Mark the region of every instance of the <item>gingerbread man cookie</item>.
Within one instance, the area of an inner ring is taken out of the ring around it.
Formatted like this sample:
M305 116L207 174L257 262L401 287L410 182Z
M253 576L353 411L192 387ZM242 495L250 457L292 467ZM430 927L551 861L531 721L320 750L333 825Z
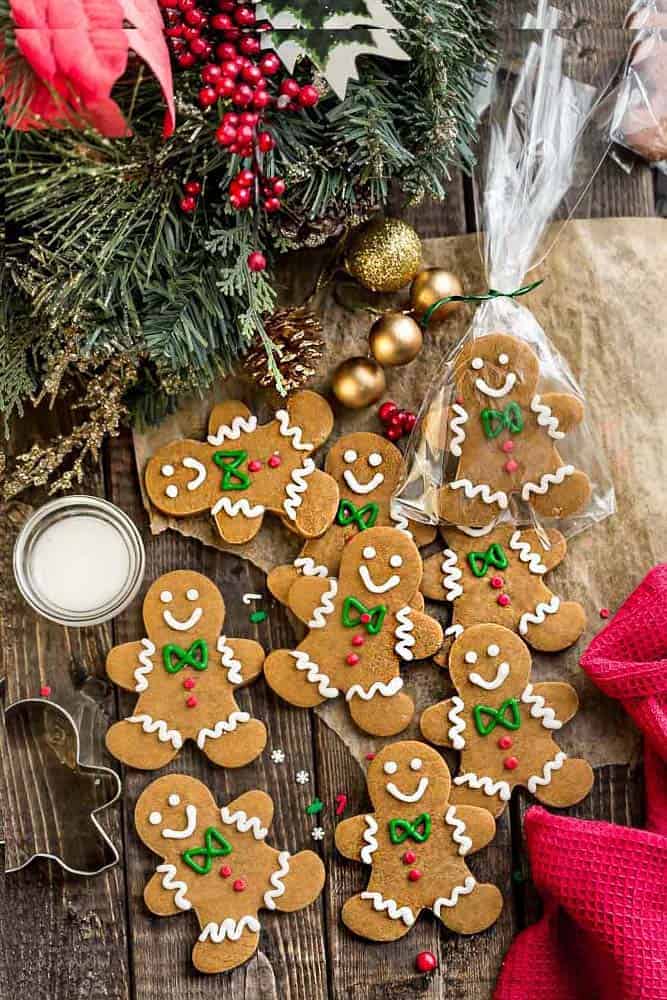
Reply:
M487 929L498 917L502 908L502 897L496 885L478 883L466 865L465 856L488 845L495 833L495 821L487 810L465 805L454 805L449 801L451 778L446 764L433 749L417 741L404 741L387 746L373 759L368 772L368 789L374 812L344 820L335 828L336 847L344 856L371 866L371 874L366 891L347 900L342 911L343 923L356 934L374 941L393 941L405 935L423 909L431 909L448 929L463 934L472 934Z
M374 735L393 735L406 727L414 714L414 703L404 691L399 669L400 660L409 662L433 655L442 643L442 631L438 622L412 606L419 587L423 565L414 542L401 530L379 526L362 532L350 541L342 553L339 578L299 577L290 590L289 607L311 630L295 650L282 649L272 652L265 662L265 676L270 686L285 700L300 707L313 707L344 692L352 717L360 728Z
M555 392L537 393L540 372L538 357L524 341L503 333L494 333L470 341L463 346L455 361L455 399L448 413L448 446L457 463L454 475L439 492L439 512L443 520L455 525L486 526L508 507L510 496L515 492L541 516L560 518L574 514L587 504L591 488L588 476L561 458L556 445L583 419L583 403L573 395Z
M547 533L550 547L545 549L536 530L520 530L509 522L490 529L441 528L441 534L447 545L443 552L425 559L421 593L434 600L452 602L452 623L444 635L458 636L469 626L484 623L495 623L516 631L535 649L546 651L562 650L576 642L585 629L586 619L583 607L577 602L563 601L544 584L544 575L562 561L566 553L566 541L560 532L552 530Z
M582 801L593 785L593 771L585 759L570 758L558 747L552 735L574 716L578 707L578 697L572 685L559 682L530 684L531 659L528 649L518 635L499 625L481 624L467 628L452 646L449 657L449 669L456 695L427 709L420 719L421 731L428 741L461 750L461 773L454 778L452 802L485 807L497 816L503 812L515 786L524 786L544 804L556 807L566 807Z
M163 860L144 890L144 899L150 911L161 917L194 910L202 930L191 955L196 969L207 974L229 970L250 959L258 948L260 926L257 913L261 908L289 912L302 909L315 900L322 890L325 876L323 864L316 854L307 850L293 856L265 844L274 809L272 799L260 789L247 792L220 809L206 786L195 778L175 773L153 781L141 794L135 810L135 826L142 841Z
M166 445L149 460L145 475L147 495L159 510L170 516L183 517L209 510L223 539L230 544L242 544L252 539L260 529L265 511L269 511L281 517L289 527L305 538L318 537L331 525L338 506L338 490L334 479L316 468L310 453L328 438L333 426L333 414L327 402L315 392L303 391L292 396L271 422L261 426L242 401L226 401L214 407L209 420L209 435L205 443L181 438Z
M272 595L283 603L288 603L290 588L300 575L327 577L337 577L344 545L358 533L376 526L394 526L409 533L417 545L425 545L434 539L434 528L414 522L409 525L407 519L392 516L390 506L391 498L398 486L403 472L403 459L398 447L375 433L357 432L341 437L328 453L325 464L325 471L334 478L339 488L340 500L334 524L319 538L307 541L292 565L278 566L268 574L267 583Z
M264 653L260 645L252 640L229 638L221 634L225 616L225 604L217 587L203 575L192 571L180 570L163 575L151 585L144 600L143 614L147 638L114 647L108 654L106 668L109 677L122 688L136 692L139 696L132 716L111 726L106 737L107 747L116 758L134 767L150 770L162 767L174 758L187 738L193 740L214 763L227 767L241 767L257 757L266 745L265 725L238 708L234 695L235 689L256 679L262 671Z

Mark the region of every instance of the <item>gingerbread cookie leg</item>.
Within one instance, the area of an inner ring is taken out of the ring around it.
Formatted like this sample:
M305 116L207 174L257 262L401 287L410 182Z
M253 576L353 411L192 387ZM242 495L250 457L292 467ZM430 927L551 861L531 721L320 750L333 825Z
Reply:
M244 716L244 721L240 721L237 727L230 731L228 727L235 724L224 719L212 727L201 731L197 738L197 743L211 761L219 766L230 768L242 767L258 757L265 748L267 740L266 727L260 720L249 718L247 713L239 712L232 715Z
M380 892L372 891L368 890L348 899L342 908L341 917L344 924L354 933L369 940L386 942L400 939L410 930L417 916L406 904L402 906L394 899L385 898Z
M213 517L221 537L231 544L243 544L253 539L259 531L263 522L264 508L259 504L250 504L246 498L232 500L225 495L217 501L212 510Z
M182 745L182 738L179 732L169 727L165 721L154 719L147 714L140 712L133 717L116 723L108 730L105 740L107 748L112 755L125 764L142 770L154 770L165 766L176 756Z
M501 816L511 796L511 787L508 782L493 782L489 777L480 778L476 775L466 774L454 778L450 795L450 802L457 805L468 805L480 809L487 809L493 817ZM479 787L475 787L478 780L483 784ZM458 780L463 777L467 779L465 783Z
M273 597L281 603L286 604L292 587L299 577L299 569L293 564L287 564L278 566L271 570L267 577L267 585L269 590Z
M280 649L271 653L265 661L264 670L265 679L269 685L278 695L296 706L305 708L314 707L325 701L327 697L332 697L338 694L337 690L332 688L328 677L321 672L317 663L312 660L306 651L299 649L294 651Z
M237 967L251 958L258 948L259 940L259 920L249 915L238 921L245 924L238 938L234 939L225 933L227 929L224 922L219 922L219 909L214 904L208 913L203 907L198 910L203 929L192 953L193 964L201 972L209 974L218 973Z
M315 468L313 460L307 457L302 466L293 470L290 483L286 487L287 499L284 506L289 512L290 519L298 534L306 538L315 538L322 535L332 523L338 506L339 495L337 484L331 477Z
M439 514L442 519L452 524L474 525L480 528L492 523L496 518L508 505L507 495L501 491L492 492L488 484L473 484L468 480L462 479L446 485L438 493Z
M472 876L468 876L463 884L454 887L448 896L438 898L433 907L434 913L448 929L461 934L473 934L483 931L493 924L499 916L503 905L502 895L495 885L477 883Z
M374 682L368 690L362 693L356 693L355 689L358 685L348 691L347 697L350 714L357 725L367 733L377 736L389 736L399 733L408 726L414 714L414 703L408 695L401 691L395 694L384 693L393 689L391 679L388 683Z

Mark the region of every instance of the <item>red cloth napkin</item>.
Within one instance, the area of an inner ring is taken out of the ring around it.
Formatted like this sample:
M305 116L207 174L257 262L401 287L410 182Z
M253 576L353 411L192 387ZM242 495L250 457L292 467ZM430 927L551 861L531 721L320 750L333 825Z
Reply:
M533 881L542 898L544 912L541 920L518 935L504 960L493 1000L667 1000L667 564L653 569L601 633L591 642L580 663L591 678L607 695L618 699L644 733L647 810L647 829L643 830L601 822L554 815L537 806L526 813L525 831Z

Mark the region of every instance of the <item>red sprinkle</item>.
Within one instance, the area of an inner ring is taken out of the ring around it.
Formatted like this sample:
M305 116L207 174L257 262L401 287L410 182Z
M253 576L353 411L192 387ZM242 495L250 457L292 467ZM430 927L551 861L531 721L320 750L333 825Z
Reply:
M510 597L504 593L499 595L497 599L497 603L502 607L506 607L510 605Z
M518 766L519 762L517 758L512 756L505 759L503 763L505 768L508 770L514 770Z
M192 708L196 707L198 703L197 699L193 694L186 699L186 703L187 707Z
M431 951L423 951L416 956L415 963L417 970L423 973L428 973L432 972L436 969L438 964L436 956Z
M365 759L369 761L373 761L376 756L375 752L370 752L365 755Z
M455 402L459 405L462 405L464 401L463 397L459 395L455 398Z
M490 583L491 587L495 589L499 589L503 587L504 583L502 576L496 575L491 578Z
M508 736L503 736L498 740L497 744L500 749L505 750L511 748L512 744L512 739Z
M352 639L352 645L356 647L361 647L364 643L364 637L361 635L355 635Z
M371 620L371 615L368 613L363 613L360 617L360 621L364 624L368 624Z
M234 891L238 892L242 892L247 888L247 884L245 880L241 878L234 880L233 887Z
M251 460L248 464L248 470L251 472L255 472L259 471L262 467L261 461L257 460Z
M510 474L514 472L518 469L518 463L512 458L507 461L504 466L505 471Z
M51 696L52 690L49 685L43 685L40 689L40 696L47 698Z
M360 658L356 653L349 653L346 657L346 663L350 666L354 666L359 662Z
M340 793L335 796L336 807L335 811L335 815L339 816L343 814L347 804L347 795L343 793Z
M196 683L193 677L186 677L183 682L184 689L188 690L192 690L195 686Z
M268 465L272 468L278 468L281 464L281 459L278 453L274 453L268 460Z
M224 865L220 868L219 873L222 878L228 878L232 873L232 868L228 865Z
M609 608L605 607L604 607L600 609L599 614L601 619L608 619L610 616L610 612Z
M422 872L417 869L411 869L408 874L408 879L413 882L418 881L422 876Z
M411 850L407 850L402 856L402 860L404 864L413 864L416 860L416 856L415 852Z
M502 450L506 453L510 453L514 448L514 442L511 440L506 440L502 445Z

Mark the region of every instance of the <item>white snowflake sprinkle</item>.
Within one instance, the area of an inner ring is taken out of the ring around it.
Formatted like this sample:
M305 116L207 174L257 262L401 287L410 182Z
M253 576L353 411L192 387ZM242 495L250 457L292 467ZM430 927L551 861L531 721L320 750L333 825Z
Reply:
M297 783L303 785L307 784L310 780L310 773L306 770L301 770L296 772L295 778Z
M271 759L273 763L279 764L284 763L285 759L285 752L281 749L275 749L271 751Z
M311 832L311 836L313 840L318 841L324 840L325 834L325 830L319 826L314 828Z

